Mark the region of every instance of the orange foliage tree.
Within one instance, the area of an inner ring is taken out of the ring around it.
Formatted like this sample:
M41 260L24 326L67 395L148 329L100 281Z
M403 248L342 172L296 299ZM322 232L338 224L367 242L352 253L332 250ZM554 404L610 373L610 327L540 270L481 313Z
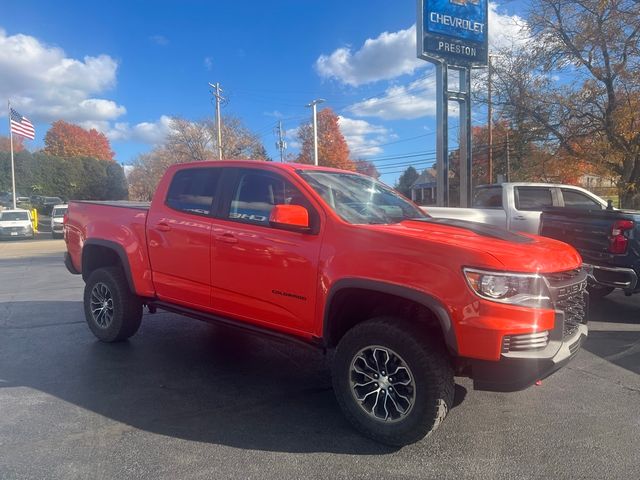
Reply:
M23 137L14 134L13 143L13 149L15 153L25 150L23 141ZM0 152L10 152L11 147L10 138L5 136L0 136Z
M380 176L380 174L376 167L374 163L366 160L361 159L355 161L356 171L365 175L378 179Z
M50 155L65 157L90 157L110 161L114 161L114 153L111 149L109 141L104 134L94 129L87 130L77 125L60 120L54 122L48 132L46 133L44 141L45 145L44 152Z
M338 123L338 116L329 108L325 108L317 114L318 130L318 157L319 165L323 166L343 169L352 171L356 170L356 165L350 158L350 153L345 139L340 130ZM314 150L313 127L310 123L303 123L298 130L298 135L301 145L301 149L296 161L300 163L313 164L314 160Z

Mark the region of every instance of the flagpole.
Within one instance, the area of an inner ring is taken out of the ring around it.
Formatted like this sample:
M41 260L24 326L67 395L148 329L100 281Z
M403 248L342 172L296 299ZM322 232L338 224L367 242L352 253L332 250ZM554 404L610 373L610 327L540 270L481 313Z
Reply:
M17 208L16 194L15 179L14 154L13 145L13 136L12 132L11 123L10 101L8 99L8 106L9 128L10 143L11 155L11 161L12 183L13 205L13 209Z

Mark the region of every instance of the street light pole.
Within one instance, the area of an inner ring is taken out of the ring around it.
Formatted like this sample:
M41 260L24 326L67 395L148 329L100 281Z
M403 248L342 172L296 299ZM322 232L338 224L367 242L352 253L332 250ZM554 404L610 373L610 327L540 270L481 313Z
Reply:
M314 147L314 165L318 166L318 149L317 126L317 105L324 102L324 99L314 99L311 103L306 105L307 107L311 107L313 111L313 125Z

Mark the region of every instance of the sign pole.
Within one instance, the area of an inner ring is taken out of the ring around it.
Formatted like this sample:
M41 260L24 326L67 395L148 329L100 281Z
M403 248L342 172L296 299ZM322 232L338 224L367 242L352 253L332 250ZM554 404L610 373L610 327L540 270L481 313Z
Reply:
M459 106L459 150L460 172L460 207L470 207L472 198L472 151L471 120L471 68L463 68L459 70L459 87L460 97Z
M436 205L445 207L449 206L449 185L448 126L448 98L447 94L448 76L448 67L445 62L440 62L435 65L436 71L436 121L437 125L436 148Z
M488 57L488 0L417 0L417 57L435 64L436 74L436 111L437 133L436 145L437 187L437 206L449 206L452 200L449 191L448 106L449 100L458 101L460 106L460 132L459 145L460 167L460 206L468 207L472 200L472 146L471 123L471 68L486 66ZM450 91L448 85L449 67L459 73L459 84L457 89Z
M10 142L11 160L12 186L13 209L17 209L17 203L15 181L15 173L14 158L13 141L13 137L11 125L11 110L10 101L8 101L8 109L9 131Z

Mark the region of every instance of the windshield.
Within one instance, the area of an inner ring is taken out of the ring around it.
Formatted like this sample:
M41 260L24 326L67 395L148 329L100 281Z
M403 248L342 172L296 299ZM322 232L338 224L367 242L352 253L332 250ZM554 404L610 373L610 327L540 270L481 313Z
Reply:
M54 208L52 214L53 217L63 217L67 211L67 207L63 207L61 208Z
M396 223L409 219L429 217L424 212L391 189L369 177L350 173L319 171L297 171L301 176L325 201L342 219L353 224L381 224Z
M4 212L0 214L0 221L28 221L29 219L27 212Z

